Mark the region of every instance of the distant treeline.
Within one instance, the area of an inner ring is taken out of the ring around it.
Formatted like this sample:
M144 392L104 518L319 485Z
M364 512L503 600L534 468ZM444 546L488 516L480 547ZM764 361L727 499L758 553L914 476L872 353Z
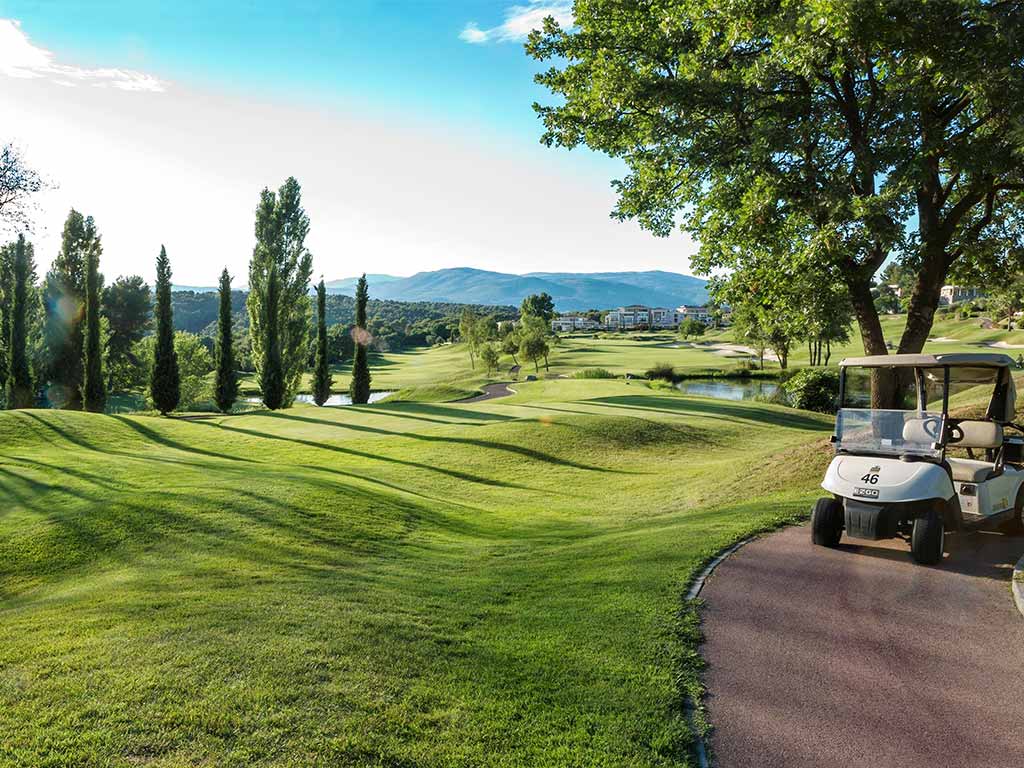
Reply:
M368 303L368 327L374 338L374 346L380 350L396 349L433 344L446 341L458 336L460 316L464 308L469 307L476 315L493 317L496 321L513 320L518 316L518 310L510 306L476 305L436 302L407 302L371 299ZM213 337L216 330L218 307L218 294L214 292L174 291L172 296L175 329ZM328 326L350 327L354 322L355 302L353 297L342 295L327 295L326 300L326 316ZM231 302L235 327L242 332L248 329L248 320L246 309L247 291L232 291Z

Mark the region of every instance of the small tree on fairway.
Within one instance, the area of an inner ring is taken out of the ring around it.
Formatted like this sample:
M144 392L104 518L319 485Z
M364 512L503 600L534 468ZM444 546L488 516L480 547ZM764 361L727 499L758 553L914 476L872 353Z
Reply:
M228 413L236 402L238 391L238 384L233 351L233 343L231 305L231 277L225 267L220 277L219 294L218 336L215 350L216 354L216 369L215 398L218 409L224 413Z
M534 363L535 371L539 371L539 359L544 358L546 369L548 368L547 357L550 351L547 339L548 323L542 318L525 314L520 321L520 355L525 359Z
M8 408L15 409L32 407L34 401L31 377L27 353L27 321L29 288L34 278L31 248L25 241L24 236L20 234L16 246L12 274L11 297L7 300L10 317L10 335L6 347L8 355L7 366L6 399Z
M680 323L679 328L679 334L685 341L691 337L698 337L704 334L706 327L702 322L694 318L687 318Z
M86 410L95 413L103 413L106 402L106 392L103 367L100 321L100 276L98 271L99 249L92 249L87 255L85 331L83 401Z
M364 404L368 402L370 393L371 376L368 364L367 351L367 346L369 342L369 334L366 329L366 307L368 299L368 291L365 273L358 281L355 295L356 305L356 326L353 331L355 344L355 350L350 387L350 396L353 404Z
M514 365L518 366L519 362L517 356L520 346L520 337L518 331L512 328L503 338L501 344L501 350L504 354L508 354L512 357Z
M329 356L326 317L326 290L323 278L317 286L317 340L313 386L313 398L317 406L321 406L331 397L331 388L333 381L329 366Z
M262 347L262 363L260 367L260 385L263 404L270 410L277 410L283 406L285 391L280 341L278 331L280 291L280 282L276 266L272 266L267 278L265 300L266 315L264 319Z
M161 246L160 254L157 260L156 303L156 339L150 389L154 406L164 415L174 410L178 405L180 398L180 378L176 353L174 345L174 335L171 299L171 269L165 248Z
M499 353L495 345L491 344L486 344L482 349L480 357L487 369L488 375L497 370L499 365Z

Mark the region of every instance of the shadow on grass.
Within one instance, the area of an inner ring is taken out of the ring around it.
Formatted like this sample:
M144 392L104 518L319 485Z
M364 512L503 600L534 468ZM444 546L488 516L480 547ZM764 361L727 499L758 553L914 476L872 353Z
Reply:
M822 431L829 429L829 425L824 416L818 419L796 411L758 407L761 404L739 405L725 401L702 400L683 396L669 397L621 395L578 401L581 405L589 403L673 415L692 413L711 416L723 416L801 430Z
M518 455L530 459L558 466L587 471L631 474L622 470L617 470L581 464L532 449L512 444L478 439L436 435L426 435L409 432L398 432L369 426L344 423L281 412L269 414L273 418L292 420L389 436L404 437L425 442L437 442L458 445L469 445L489 450L498 450Z
M378 454L374 454L340 446L296 438L292 438L240 427L223 424L213 424L201 422L202 425L276 441L281 441L304 446L315 449L329 451L363 459L396 464L426 471L439 473L456 479L489 486L511 488L534 491L538 490L528 486L479 476L464 472Z
M176 441L157 431L145 426L137 421L123 416L113 415L111 417L150 440L170 448L181 451L225 460L255 463L253 459L211 451ZM196 424L207 424L205 420L190 422Z

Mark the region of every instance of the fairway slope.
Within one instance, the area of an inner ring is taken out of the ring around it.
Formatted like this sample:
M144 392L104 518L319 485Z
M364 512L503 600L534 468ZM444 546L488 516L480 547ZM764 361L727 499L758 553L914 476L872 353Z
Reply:
M33 411L0 414L0 728L0 765L193 765L687 765L690 741L680 696L698 685L694 669L676 664L684 648L674 622L684 582L709 555L740 536L803 512L818 480L829 419L756 403L724 403L655 392L626 382L561 380L523 384L515 396L475 404L395 403L336 409L305 407L196 421Z

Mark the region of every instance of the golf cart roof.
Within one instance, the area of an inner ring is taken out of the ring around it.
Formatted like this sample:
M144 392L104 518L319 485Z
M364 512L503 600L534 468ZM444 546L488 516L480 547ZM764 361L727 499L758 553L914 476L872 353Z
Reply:
M950 353L933 355L929 354L904 354L878 355L846 358L841 361L840 366L847 367L902 367L921 368L951 366L987 367L998 368L1016 368L1016 362L1007 355L999 353Z

